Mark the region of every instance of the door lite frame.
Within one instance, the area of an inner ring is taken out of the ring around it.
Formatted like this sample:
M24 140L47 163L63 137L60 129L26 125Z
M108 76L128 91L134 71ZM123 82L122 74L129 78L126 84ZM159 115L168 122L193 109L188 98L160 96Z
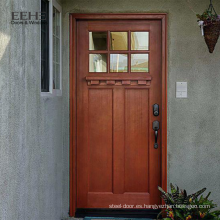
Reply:
M69 74L70 82L70 157L69 170L70 180L69 184L70 200L70 210L69 214L72 218L75 215L76 207L76 158L77 154L76 149L76 47L77 43L76 32L76 24L78 20L129 20L161 20L162 28L162 106L161 110L162 116L161 126L162 134L161 133L162 138L161 142L162 152L161 164L162 164L161 170L162 170L161 176L162 184L162 189L167 189L167 13L143 13L137 14L133 13L113 14L100 14L96 13L86 14L76 14L72 13L70 16L70 39L70 61L70 76Z

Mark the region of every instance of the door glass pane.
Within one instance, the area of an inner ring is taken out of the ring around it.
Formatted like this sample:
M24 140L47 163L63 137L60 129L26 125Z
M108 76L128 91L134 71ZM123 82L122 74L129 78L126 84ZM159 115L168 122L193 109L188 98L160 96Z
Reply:
M127 68L128 64L128 58L127 54L110 54L110 72L127 72L128 66Z
M90 54L89 57L89 72L107 72L107 54Z
M131 72L149 72L148 63L149 59L149 55L147 54L131 54Z
M107 32L89 32L89 50L107 50Z
M128 33L126 32L111 32L110 35L111 36L110 41L110 46L111 50L128 50Z
M131 50L148 50L149 48L149 32L131 32Z

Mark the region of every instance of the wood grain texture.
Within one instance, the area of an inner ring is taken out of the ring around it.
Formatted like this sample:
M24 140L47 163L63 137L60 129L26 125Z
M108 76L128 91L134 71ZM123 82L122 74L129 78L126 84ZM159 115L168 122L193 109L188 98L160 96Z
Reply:
M149 172L149 138L149 104L148 89L126 89L125 92L125 153L124 151L125 159L125 192L149 192L148 186Z
M149 204L150 202L150 197L149 193L126 193L122 194L104 193L89 193L88 196L88 206L91 208L98 208L96 207L104 208L108 207L113 204L123 204L121 205L127 204L136 206L137 205L142 205L144 208L144 204Z
M151 81L145 80L126 80L120 79L122 80L87 80L87 84L88 86L101 85L99 86L108 85L129 85L133 86L135 85L150 86Z
M111 89L89 89L89 111L88 115L89 119L88 137L89 141L88 145L89 155L89 181L88 179L89 187L89 192L112 192L112 130L112 104L113 98Z

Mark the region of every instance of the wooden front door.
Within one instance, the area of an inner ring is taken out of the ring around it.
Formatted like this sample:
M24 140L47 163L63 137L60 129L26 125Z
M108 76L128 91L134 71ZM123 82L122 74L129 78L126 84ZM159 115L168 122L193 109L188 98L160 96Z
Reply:
M161 161L162 150L161 141L162 128L161 113L163 108L162 101L162 22L158 20L81 20L77 22L76 43L77 41L76 57L76 163L77 175L76 179L77 187L76 208L115 208L111 205L121 205L121 209L127 205L132 205L128 208L148 208L147 206L161 203L160 194L157 187L161 185L162 168ZM155 132L152 127L155 120L161 124L158 133L158 148L155 150ZM159 104L159 115L155 116L152 109L154 104Z

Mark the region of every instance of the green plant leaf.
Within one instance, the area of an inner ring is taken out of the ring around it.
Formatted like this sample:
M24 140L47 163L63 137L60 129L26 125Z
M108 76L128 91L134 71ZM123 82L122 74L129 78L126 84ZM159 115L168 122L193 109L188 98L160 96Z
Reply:
M209 192L207 196L204 198L208 199L209 195L210 197L211 192Z
M167 211L163 210L157 215L157 220L159 219L159 218L162 214L163 213ZM171 219L169 218L168 218L169 220ZM163 217L163 219L164 219L164 218Z
M170 183L171 192L172 194L176 192L177 192L177 191L173 185L174 184Z
M168 204L168 203L171 203L172 204L174 203L174 201L172 197L169 193L167 193L162 188L158 186L159 191L161 191L161 192L163 195L166 198L167 202L165 201L165 202ZM167 202L169 202L167 203Z
M174 216L176 216L183 220L184 220L184 218L180 212L176 209L175 211L174 209Z
M191 195L191 198L194 199L196 198L203 193L206 189L207 188L204 188Z
M210 212L210 214L218 216L220 216L220 210L215 210L217 211Z
M177 220L185 220L187 216L191 215L192 216L192 220L196 220L201 219L200 215L200 211L202 213L206 213L206 214L203 219L204 220L220 220L219 215L220 217L220 211L215 211L211 212L212 209L216 207L216 204L213 203L213 201L208 199L210 193L205 197L202 195L206 188L204 188L191 195L187 196L187 192L185 190L181 190L181 194L177 185L176 189L172 184L170 185L171 189L171 193L166 192L160 187L158 187L162 194L161 198L163 198L167 205L175 205L172 209L174 215L174 219ZM190 205L195 205L198 207L196 208L192 208L190 209L183 206L185 205ZM171 218L167 217L169 218L164 218L164 220L171 220ZM160 216L161 212L158 216L158 219ZM182 206L180 207L176 207L180 205ZM170 210L166 210L167 213ZM191 203L189 200L192 199Z

